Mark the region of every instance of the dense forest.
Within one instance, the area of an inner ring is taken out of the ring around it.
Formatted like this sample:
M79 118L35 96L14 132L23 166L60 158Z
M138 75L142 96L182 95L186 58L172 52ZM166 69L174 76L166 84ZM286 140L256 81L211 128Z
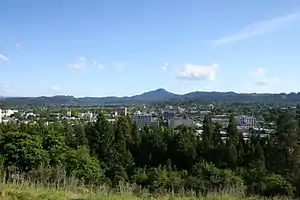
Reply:
M0 139L1 169L3 181L10 182L17 182L32 181L42 183L53 183L58 187L68 183L72 180L85 185L99 186L105 184L113 188L117 187L122 183L127 183L154 193L173 191L171 192L191 191L203 195L212 190L243 190L249 195L256 195L271 196L275 195L300 196L300 121L297 114L282 111L277 115L276 133L262 137L260 132L252 130L250 138L246 139L238 132L233 114L227 127L223 127L219 124L213 122L210 116L206 116L203 122L203 134L197 135L193 127L182 126L173 130L163 126L157 128L145 127L140 130L131 121L129 117L119 117L115 123L108 122L105 116L99 112L97 121L86 123L79 121L72 123L65 121L46 125L41 122L33 124L0 124ZM219 132L224 128L228 131L226 137Z

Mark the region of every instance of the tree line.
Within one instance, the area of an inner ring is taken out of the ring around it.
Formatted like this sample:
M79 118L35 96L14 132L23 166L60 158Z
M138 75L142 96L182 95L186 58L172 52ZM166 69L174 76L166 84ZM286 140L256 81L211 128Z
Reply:
M252 130L250 135L246 140L238 130L234 115L231 116L228 126L224 127L220 124L212 121L211 115L205 116L203 123L203 131L201 135L197 135L194 127L181 126L174 129L162 126L156 128L144 126L141 130L126 116L120 117L113 123L109 122L100 111L96 122L85 123L81 121L64 121L46 125L42 122L31 124L18 124L14 123L0 124L0 162L3 181L11 181L13 176L22 173L27 181L31 177L36 177L31 181L56 181L57 186L62 183L67 184L64 179L60 179L62 174L66 177L72 177L82 184L95 186L105 184L113 188L124 182L129 183L153 192L167 192L194 191L200 194L205 194L210 191L231 189L242 190L251 195L271 196L276 195L300 196L300 121L298 115L290 112L279 112L276 121L276 132L261 138L261 132ZM220 133L225 128L226 136ZM43 170L42 178L40 174Z

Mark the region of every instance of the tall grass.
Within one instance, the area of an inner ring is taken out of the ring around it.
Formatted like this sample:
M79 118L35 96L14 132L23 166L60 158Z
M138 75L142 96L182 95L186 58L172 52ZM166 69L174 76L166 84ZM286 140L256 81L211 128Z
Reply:
M254 200L262 199L262 197L245 197L243 190L230 189L214 191L211 191L204 196L199 195L194 191L187 191L183 189L179 191L158 191L154 194L150 194L148 190L142 188L136 185L127 183L120 182L117 188L112 189L107 185L103 184L95 185L86 185L81 181L73 177L68 177L63 169L51 168L44 168L42 167L34 171L24 174L20 174L15 171L10 171L8 179L4 176L2 176L2 180L0 186L0 200L61 200L74 199L101 200L105 199L112 200L151 199L165 200L169 199L175 200L179 199L188 200L198 199L209 200L234 200L243 199ZM4 183L5 178L8 182ZM285 199L277 197L276 199Z
M258 197L246 197L235 195L228 194L224 193L211 193L204 197L188 196L180 196L171 194L158 196L136 196L129 193L105 193L98 191L91 192L89 191L80 191L74 192L58 189L38 187L34 187L22 185L12 184L0 184L0 199L3 200L69 200L74 199L97 200L157 200L194 200L198 199L207 200L260 200L264 198ZM284 200L284 198L275 197L274 200Z

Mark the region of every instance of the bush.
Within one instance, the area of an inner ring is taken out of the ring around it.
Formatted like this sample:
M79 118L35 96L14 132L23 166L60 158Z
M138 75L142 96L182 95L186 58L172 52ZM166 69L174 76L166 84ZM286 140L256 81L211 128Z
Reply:
M242 189L244 188L244 183L241 177L237 176L234 172L228 169L219 169L212 164L209 164L205 162L201 162L194 165L193 168L192 172L192 176L196 177L196 179L199 185L195 185L193 189L202 189L201 193L205 192L205 193L211 190L223 190L235 188Z
M284 196L289 196L293 195L294 188L293 188L292 184L287 181L283 176L276 174L272 174L265 177L264 180L266 187L264 194L266 196L279 196L277 195Z
M85 182L83 183L89 184L93 183L94 184L99 182L103 177L103 173L101 169L100 170L100 165L97 159L98 158L90 157L88 149L84 148L79 148L78 150L70 149L64 154L65 162L65 167L67 172L67 176L74 176L79 179L83 181Z

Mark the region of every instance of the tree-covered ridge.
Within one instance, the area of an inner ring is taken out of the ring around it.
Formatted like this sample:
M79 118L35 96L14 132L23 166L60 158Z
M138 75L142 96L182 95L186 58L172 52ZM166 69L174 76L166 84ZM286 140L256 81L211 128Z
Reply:
M247 194L270 196L275 195L300 196L300 153L299 138L300 134L299 119L298 114L282 111L278 113L276 125L276 133L263 137L256 131L251 131L251 135L247 140L238 132L233 114L226 130L226 137L219 132L224 128L218 123L214 123L209 115L204 118L202 135L197 135L195 128L182 126L172 129L162 126L156 128L150 127L145 127L140 130L127 116L120 117L113 123L107 121L106 116L100 113L96 122L84 123L78 120L71 123L67 121L53 123L49 125L39 122L32 124L20 124L14 123L0 124L0 147L2 176L6 182L14 181L37 180L41 182L50 182L54 180L57 185L66 184L66 177L71 177L84 184L97 185L106 184L113 188L124 182L135 184L152 192L174 191L175 193L184 190L205 194L212 190L234 189L245 190Z
M207 102L230 103L248 103L252 102L274 104L290 104L295 105L300 103L300 93L286 93L270 94L266 93L262 94L250 93L219 92L202 92L198 91L180 95L169 92L163 89L157 89L157 90L146 92L145 93L128 97L86 97L78 98L71 96L58 96L48 97L44 96L38 97L14 97L0 98L0 104L7 105L32 105L36 106L55 105L65 105L88 104L103 104L124 103L128 104L133 103L151 103L155 102L176 101L196 101Z

